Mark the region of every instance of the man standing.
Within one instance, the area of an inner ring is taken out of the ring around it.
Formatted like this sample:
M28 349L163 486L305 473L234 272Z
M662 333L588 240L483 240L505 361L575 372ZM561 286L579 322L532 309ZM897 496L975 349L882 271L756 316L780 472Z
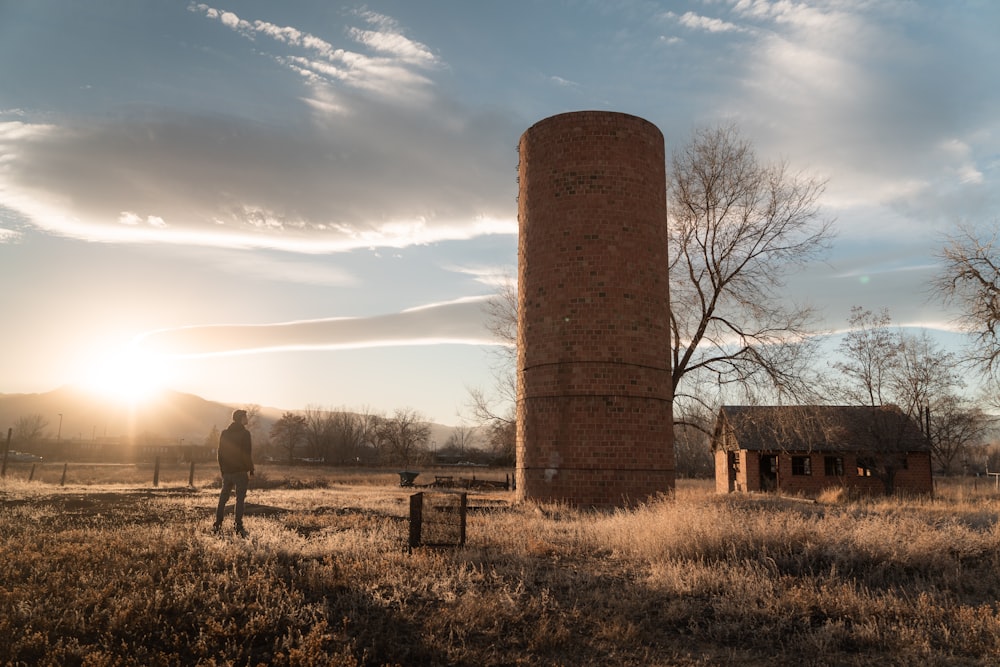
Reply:
M249 420L247 412L243 410L235 410L232 417L233 421L221 434L218 451L218 459L222 476L222 484L213 531L217 532L221 531L225 507L234 488L236 492L235 515L235 528L238 535L245 537L247 534L243 525L245 498L249 483L249 477L254 474L254 465L252 459L251 435L246 426Z

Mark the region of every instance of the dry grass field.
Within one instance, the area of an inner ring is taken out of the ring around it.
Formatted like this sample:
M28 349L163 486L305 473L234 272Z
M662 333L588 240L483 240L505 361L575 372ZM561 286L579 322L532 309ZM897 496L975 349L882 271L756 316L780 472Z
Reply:
M186 467L163 468L157 489L151 484L151 467L71 466L61 486L62 466L44 466L30 483L25 466L11 468L0 484L0 664L9 665L828 665L994 665L1000 662L1000 493L987 483L940 483L934 499L850 499L831 491L817 502L762 496L716 496L707 482L679 482L676 496L627 511L600 513L548 505L511 505L509 491L470 492L466 547L406 549L409 494L394 471L344 472L326 469L263 468L248 497L247 539L210 532L219 481L206 464L188 490Z

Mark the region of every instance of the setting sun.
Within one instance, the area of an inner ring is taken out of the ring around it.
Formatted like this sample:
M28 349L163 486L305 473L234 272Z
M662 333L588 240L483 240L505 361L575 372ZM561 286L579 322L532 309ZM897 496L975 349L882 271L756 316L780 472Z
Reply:
M141 351L135 346L130 345L125 349L109 355L96 362L87 372L81 384L89 391L117 401L134 403L147 400L164 388L168 378L169 372L166 360L161 356Z

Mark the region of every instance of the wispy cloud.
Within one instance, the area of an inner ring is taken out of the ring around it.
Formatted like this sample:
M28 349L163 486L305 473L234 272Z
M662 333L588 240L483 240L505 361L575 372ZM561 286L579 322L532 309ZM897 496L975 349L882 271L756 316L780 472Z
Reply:
M938 225L957 202L972 217L982 216L1000 197L987 194L992 179L986 158L1000 149L1000 120L985 110L996 107L997 89L988 83L987 68L971 70L961 62L989 62L997 46L962 38L967 28L970 6L836 0L799 3L776 0L735 0L705 5L714 15L673 14L673 20L692 31L740 35L724 44L733 64L733 85L719 101L718 115L737 122L753 135L766 154L795 155L797 164L829 180L825 205L839 211L856 211L858 207L901 211L909 224L921 224L925 232ZM840 217L841 230L849 234L899 233L897 227L872 227L854 215ZM926 29L949 35L949 39L922 40ZM950 127L960 131L942 135Z
M675 20L681 25L688 29L713 33L738 32L744 32L748 29L738 25L718 18L700 15L690 11L681 15L671 12L667 12L663 15L667 18Z
M280 101L290 108L286 125L254 121L242 116L148 109L104 123L85 118L42 124L17 120L0 121L0 201L48 233L109 243L166 243L242 248L269 248L298 253L329 253L369 247L401 247L494 234L516 234L510 145L517 132L516 121L491 112L481 113L442 97L429 76L445 66L428 46L409 37L391 17L364 10L355 16L364 25L345 28L342 46L293 26L280 25L197 4L188 9L254 41L248 59L266 55L285 67L290 87L299 86L302 94Z
M190 357L273 352L290 350L347 349L376 347L445 344L494 345L498 343L482 323L482 297L424 306L382 316L359 318L353 317L331 318L257 325L232 324L184 327L150 332L137 339L138 347L145 352L168 356Z
M279 26L263 20L247 20L232 12L217 9L205 4L190 5L192 11L198 12L251 39L262 36L291 47L297 47L302 53L285 55L273 54L274 58L316 83L339 83L399 99L405 99L416 94L424 96L423 88L430 86L432 82L419 71L439 65L439 60L427 46L405 36L396 21L390 17L367 10L358 12L357 16L375 29L349 27L345 33L354 44L369 49L371 54L336 46L319 37L291 26Z
M516 277L512 275L511 267L507 266L462 266L454 265L443 268L462 274L472 276L477 282L494 288L507 285L512 282L516 282Z
M559 76L553 75L549 77L552 82L558 86L563 87L578 87L579 84Z

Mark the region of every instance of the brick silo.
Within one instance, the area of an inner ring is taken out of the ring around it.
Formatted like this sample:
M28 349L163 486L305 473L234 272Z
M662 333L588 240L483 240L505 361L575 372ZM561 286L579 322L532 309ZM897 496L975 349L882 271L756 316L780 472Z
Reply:
M673 491L674 484L664 137L649 121L619 112L582 111L557 115L536 123L521 135L519 147L519 294L516 480L519 499L566 502L578 506L610 507L638 503L657 493Z

